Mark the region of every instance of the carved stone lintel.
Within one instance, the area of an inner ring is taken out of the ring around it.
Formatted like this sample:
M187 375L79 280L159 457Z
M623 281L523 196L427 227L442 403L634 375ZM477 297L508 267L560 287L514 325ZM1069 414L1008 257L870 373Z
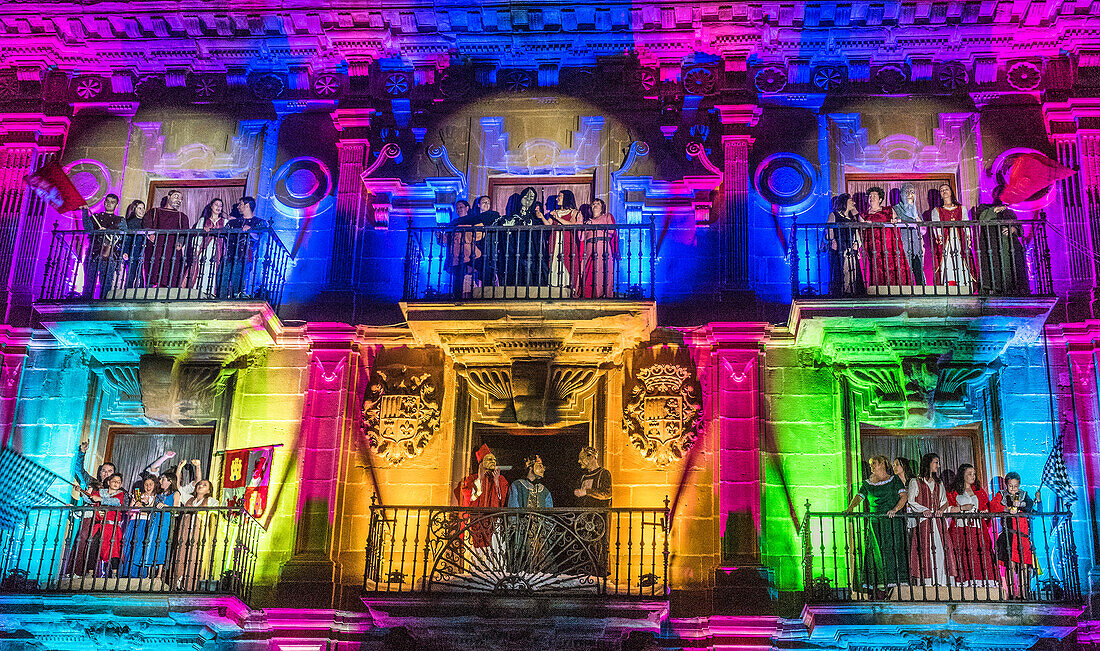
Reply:
M404 460L418 457L439 428L440 408L434 400L435 388L429 372L418 373L406 367L394 367L376 370L368 386L363 411L365 432L373 448L392 465L400 465Z

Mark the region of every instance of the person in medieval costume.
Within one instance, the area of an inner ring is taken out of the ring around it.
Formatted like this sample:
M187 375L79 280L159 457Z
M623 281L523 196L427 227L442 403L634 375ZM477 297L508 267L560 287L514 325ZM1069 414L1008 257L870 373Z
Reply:
M497 459L488 446L483 444L475 454L478 464L477 472L466 476L454 489L454 497L460 506L467 507L500 508L504 506L505 500L509 494L509 484L498 468ZM469 516L467 533L469 540L468 544L472 549L485 548L490 544L492 535L492 518L483 513Z
M918 476L910 480L907 490L910 509L913 513L921 516L916 525L910 532L909 569L914 584L941 587L953 585L956 575L954 562L955 556L952 541L948 534L947 522L942 516L949 507L946 487L939 477L941 462L939 456L929 452L922 457Z
M917 188L912 182L906 182L900 188L900 203L893 206L893 214L901 223L914 225L898 229L898 235L901 241L905 256L911 266L913 280L915 285L923 285L925 276L924 269L924 230L916 224L923 224L924 220L921 212L917 206Z
M511 543L508 550L506 566L510 574L536 574L557 570L549 542L554 525L544 516L526 513L509 518L508 529ZM532 454L524 459L527 475L511 484L508 492L507 503L508 508L534 509L553 508L553 501L550 491L542 482L546 469L540 455Z
M150 233L146 235L152 246L146 246L146 275L149 285L159 287L179 287L184 276L185 255L184 251L186 236L178 233ZM181 209L183 202L183 194L178 190L170 190L162 201L161 206L147 211L143 218L142 228L151 231L179 231L191 228L190 219Z
M951 185L943 182L939 187L942 205L930 209L931 221L938 223L932 230L935 258L935 278L938 285L959 288L951 293L970 293L975 276L972 261L972 241L970 228L962 223L967 220L963 208L957 201Z

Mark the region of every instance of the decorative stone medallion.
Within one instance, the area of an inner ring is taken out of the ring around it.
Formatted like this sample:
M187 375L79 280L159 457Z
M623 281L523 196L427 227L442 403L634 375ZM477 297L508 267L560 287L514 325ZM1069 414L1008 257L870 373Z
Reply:
M435 389L429 373L413 374L406 366L376 371L368 387L364 407L364 428L371 445L378 454L394 465L398 465L405 460L417 457L428 444L439 425L440 411L438 403L433 400Z
M683 456L695 442L702 420L702 406L696 384L689 369L676 364L657 363L641 369L636 375L636 382L624 411L624 420L631 443L649 460L659 467L664 467Z

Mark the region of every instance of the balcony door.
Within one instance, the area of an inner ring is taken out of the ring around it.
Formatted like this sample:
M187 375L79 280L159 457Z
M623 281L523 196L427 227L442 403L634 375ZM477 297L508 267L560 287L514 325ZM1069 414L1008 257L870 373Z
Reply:
M112 462L123 477L124 487L128 489L138 482L139 473L153 461L169 450L177 455L160 466L161 473L174 468L180 482L185 483L194 480L191 469L181 472L183 465L193 459L200 461L204 478L210 479L214 432L214 427L141 427L113 426L108 429L106 453L104 459ZM219 483L212 479L214 486Z
M517 196L527 186L533 187L538 194L537 200L542 202L547 211L556 208L555 195L562 190L570 190L574 193L578 206L590 202L593 196L594 176L584 176L494 177L490 177L488 193L492 201L493 209L504 215L513 195Z
M865 425L861 426L861 475L857 478L860 482L869 475L867 459L880 454L892 460L897 457L904 457L911 461L914 474L918 473L920 460L923 455L932 452L939 455L942 466L941 476L952 476L961 464L968 463L976 467L981 485L988 490L990 486L990 478L986 471L980 426L975 424L955 428L943 429L887 429Z
M485 443L494 451L503 474L510 483L527 475L523 460L530 454L539 454L547 468L543 482L550 491L555 506L566 507L574 505L573 487L582 472L577 462L580 450L589 443L588 424L580 424L557 428L545 428L507 427L475 423L473 441L475 450Z
M168 181L164 180L152 181L149 186L148 207L157 207L170 190L179 190L183 196L181 211L187 215L192 226L196 224L205 206L216 197L223 200L226 217L241 197L245 195L246 179L205 179L201 180Z

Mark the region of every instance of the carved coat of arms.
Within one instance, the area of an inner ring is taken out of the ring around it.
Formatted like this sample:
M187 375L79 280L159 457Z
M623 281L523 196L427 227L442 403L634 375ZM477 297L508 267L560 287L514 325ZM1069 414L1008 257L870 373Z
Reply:
M438 403L433 400L435 390L429 373L409 374L406 368L376 371L368 388L364 408L364 421L365 433L376 452L394 465L399 465L402 461L416 457L422 452L439 426L440 414Z
M654 364L640 370L636 376L636 383L624 411L624 420L631 443L647 458L661 468L682 457L695 441L701 424L702 406L691 372L686 368L673 364Z

